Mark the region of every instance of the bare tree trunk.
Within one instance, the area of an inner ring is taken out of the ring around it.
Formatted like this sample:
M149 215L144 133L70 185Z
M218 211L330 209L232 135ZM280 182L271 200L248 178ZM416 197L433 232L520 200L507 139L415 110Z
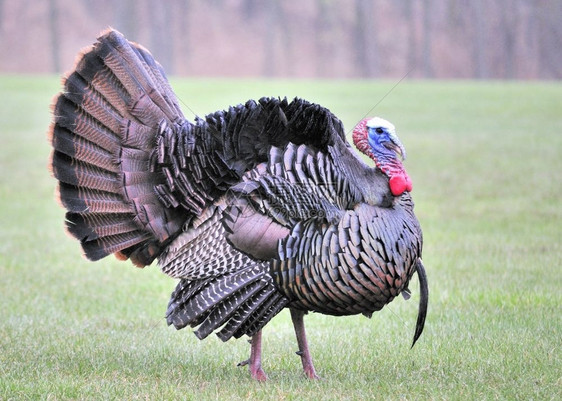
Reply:
M285 69L285 74L291 76L294 74L294 68L295 66L293 54L292 37L292 31L287 26L287 16L282 1L279 5L278 28L280 32L281 41L283 50L282 59L284 60L283 65Z
M139 11L138 13L139 2L134 0L122 0L116 3L117 8L116 12L117 22L117 27L124 35L132 40L138 40L138 23Z
M377 59L378 53L375 31L373 26L374 14L373 2L370 0L356 0L355 4L356 18L355 41L355 50L358 72L361 77L373 77L379 74L379 67Z
M4 16L3 12L4 0L0 0L0 32L1 32L3 25L3 16Z
M486 60L487 21L482 4L482 0L474 0L472 1L474 20L476 29L474 33L475 37L473 44L474 76L479 79L483 79L488 77L489 73Z
M541 78L548 79L555 79L562 77L562 56L560 56L560 48L562 48L562 31L560 28L560 18L562 18L562 4L556 0L552 0L546 3L544 2L539 3L539 18L538 22L539 30L539 49L540 71Z
M562 21L562 2L553 0L553 9L552 24L551 23L552 31L552 41L551 54L553 58L553 67L554 77L558 79L562 78L562 57L560 51L562 47L562 30L561 26L560 21Z
M277 29L280 5L278 0L268 0L266 8L266 31L264 45L264 53L265 57L264 62L264 75L270 77L275 75L277 68L276 69L277 62L276 57L277 53L276 51L277 33L278 29Z
M431 47L431 33L432 27L431 14L431 0L424 0L423 9L423 55L422 53L423 71L425 78L432 78L433 76L432 56Z
M164 68L167 74L174 74L174 69L173 56L174 38L171 32L172 20L171 22L170 4L166 2L154 2L150 1L148 4L148 9L150 13L150 43L156 58Z
M512 79L514 78L515 70L515 31L517 23L517 19L516 15L517 11L515 1L510 0L505 8L501 12L501 29L503 36L503 63L504 65L503 78Z
M415 14L413 8L413 0L403 0L403 10L405 22L408 27L407 39L408 43L406 59L406 66L408 71L413 70L413 69L417 70L417 45L415 27L416 26L415 19Z
M188 73L191 62L190 64L190 46L189 42L190 36L190 30L189 19L191 7L190 0L180 0L178 6L178 15L179 19L178 22L179 26L178 33L178 42L179 40L178 53L175 60L180 64L180 67L178 73ZM174 31L173 35L175 35Z
M527 23L527 28L525 34L525 41L527 49L526 53L529 53L528 61L529 63L528 78L538 78L540 69L539 50L539 43L540 39L538 35L537 11L538 7L535 2L531 2L528 6Z
M286 27L287 16L283 7L283 2L279 0L270 0L265 2L266 6L266 21L264 49L265 58L264 63L264 76L274 76L283 71L283 67L285 67L285 72L289 74L293 74L293 50L291 44L291 35L289 31Z
M60 59L60 39L58 22L59 18L58 13L58 7L57 0L49 0L49 27L50 41L52 62L53 72L57 74L61 72Z
M334 4L327 0L317 0L318 15L316 19L315 40L317 55L315 59L316 65L316 75L320 77L330 76L333 72L333 64L331 58L334 48L333 44L334 40L333 30L334 30L333 12Z

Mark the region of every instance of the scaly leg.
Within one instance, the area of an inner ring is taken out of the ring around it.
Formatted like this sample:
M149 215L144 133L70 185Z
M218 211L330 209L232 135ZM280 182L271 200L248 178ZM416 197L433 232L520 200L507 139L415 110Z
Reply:
M267 380L267 376L263 370L261 366L261 335L262 333L260 329L252 338L251 341L251 351L249 359L239 363L238 366L249 365L249 370L252 378L258 381L263 382Z
M301 358L303 369L306 376L310 379L318 379L319 377L316 373L312 360L308 346L305 330L303 316L304 316L304 312L290 308L292 320L294 327L299 349L297 353Z

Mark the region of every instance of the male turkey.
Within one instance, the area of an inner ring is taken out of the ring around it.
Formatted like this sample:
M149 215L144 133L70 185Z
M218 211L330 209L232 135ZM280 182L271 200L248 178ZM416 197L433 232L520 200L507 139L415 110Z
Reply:
M413 186L397 155L406 156L392 124L380 118L364 119L353 130L354 145L375 162L375 168L365 164L347 142L341 122L325 108L298 98L290 102L285 99L264 98L188 121L184 117L162 69L146 49L128 41L116 30L107 30L92 47L82 53L73 71L64 79L64 91L56 98L50 139L54 148L51 163L62 205L67 209L66 220L67 230L80 241L87 259L97 260L113 253L142 267L156 259L165 274L180 279L168 305L167 321L178 329L197 326L196 337L203 339L215 330L222 341L247 335L251 337L251 354L248 362L252 378L266 380L261 364L261 329L285 307L290 308L304 370L309 378L317 378L306 341L303 317L309 310L331 315L373 314L399 294L408 295L408 282L417 270L421 291L418 319L413 344L423 331L428 299L427 281L421 260L422 235L409 192Z

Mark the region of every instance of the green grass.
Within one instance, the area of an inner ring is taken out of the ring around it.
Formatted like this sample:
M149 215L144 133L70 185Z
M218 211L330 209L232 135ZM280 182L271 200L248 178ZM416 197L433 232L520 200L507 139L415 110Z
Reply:
M46 170L49 148L45 135L50 121L49 105L59 86L59 78L2 76L0 82L0 399L265 399L288 400L319 399L491 399L551 400L562 399L562 223L562 86L558 83L446 82L404 81L369 113L395 82L334 81L173 80L173 85L185 106L201 114L264 95L301 96L327 106L343 120L348 130L367 113L393 120L408 151L407 168L413 180L417 214L425 232L424 259L430 281L430 306L425 331L415 348L409 350L417 311L417 284L412 301L397 300L368 320L363 317L336 318L313 314L306 317L310 344L321 381L309 382L302 375L289 316L285 311L264 329L264 367L270 379L265 385L252 382L245 368L236 368L236 363L246 358L250 347L244 339L222 343L214 336L200 343L188 330L178 332L166 326L163 316L174 281L161 274L156 266L140 270L111 258L93 264L82 259L78 244L63 233L63 211L52 198L55 183Z

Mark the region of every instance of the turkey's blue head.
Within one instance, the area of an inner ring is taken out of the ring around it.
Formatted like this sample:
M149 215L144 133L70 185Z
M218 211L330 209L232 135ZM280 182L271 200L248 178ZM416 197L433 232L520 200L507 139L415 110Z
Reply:
M401 162L406 156L406 151L396 134L395 126L386 120L375 116L374 118L361 120L356 126L353 131L353 141L358 150L370 157L375 163L377 167L381 170L388 176L390 189L394 196L400 196L403 192L412 190L412 183Z

